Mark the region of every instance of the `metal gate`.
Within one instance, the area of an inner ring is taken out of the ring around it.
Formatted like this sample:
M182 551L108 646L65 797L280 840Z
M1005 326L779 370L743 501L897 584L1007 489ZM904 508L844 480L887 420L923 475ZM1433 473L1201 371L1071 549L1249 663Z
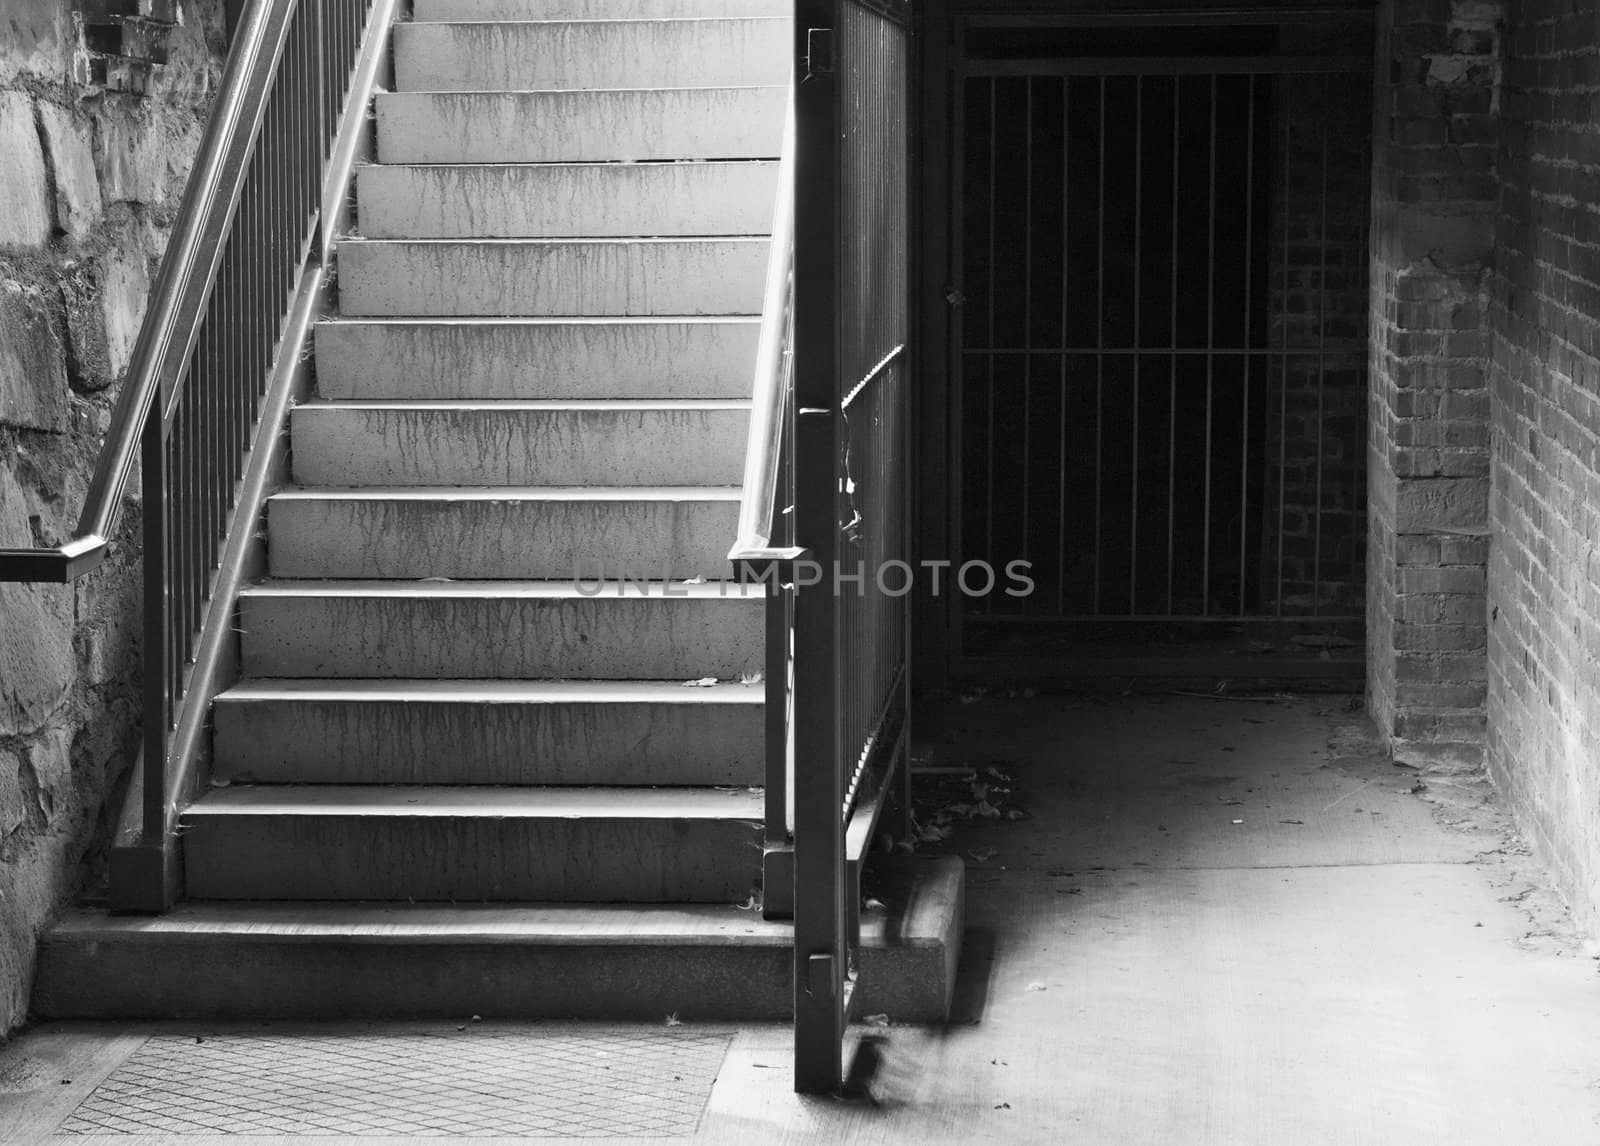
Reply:
M1364 593L1367 244L1371 63L1358 57L1126 55L1127 30L1110 39L1079 28L1069 38L1079 55L1035 59L1039 34L968 36L956 99L955 388L951 467L956 482L952 529L958 563L1027 561L1031 593L959 593L959 649L969 656L1039 650L1041 639L1093 633L1099 641L1227 620L1236 629L1358 631Z

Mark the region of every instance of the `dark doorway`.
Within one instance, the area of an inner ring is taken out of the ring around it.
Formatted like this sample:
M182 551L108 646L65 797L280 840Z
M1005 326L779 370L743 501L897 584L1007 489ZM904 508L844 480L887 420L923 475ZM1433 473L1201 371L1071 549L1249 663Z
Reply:
M1171 643L1317 656L1357 643L1364 591L1367 233L1371 72L1361 36L1338 41L1353 54L1312 55L1292 30L1268 24L1175 36L1173 29L975 27L966 33L954 113L955 270L952 540L960 561L1030 561L1035 591L960 600L955 637L961 658L1063 656L1116 644Z

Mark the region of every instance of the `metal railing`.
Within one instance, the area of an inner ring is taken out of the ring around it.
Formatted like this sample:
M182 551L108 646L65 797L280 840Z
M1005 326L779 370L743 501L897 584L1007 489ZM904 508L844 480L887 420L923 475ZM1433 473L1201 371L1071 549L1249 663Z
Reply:
M793 912L792 880L793 789L792 736L793 662L791 652L794 596L793 565L805 552L794 546L792 445L794 429L793 377L794 153L794 104L792 93L786 111L752 392L752 411L743 475L738 534L728 556L744 578L767 586L765 661L765 780L763 908L767 918L789 918Z
M75 535L55 549L0 551L0 581L69 581L100 565L113 538L136 459L141 466L144 585L144 677L143 752L133 786L143 794L133 847L147 857L130 900L156 909L170 902L177 813L196 781L194 761L212 683L208 671L230 639L234 592L254 524L239 519L259 506L247 493L264 482L263 448L277 433L288 400L283 392L321 297L334 227L346 194L334 171L349 173L365 111L350 104L351 91L365 91L379 68L375 42L391 21L397 0L251 0L240 14L223 78L147 310ZM114 852L113 894L120 883Z
M909 454L907 406L909 9L904 3L881 0L796 0L793 108L765 308L739 536L730 558L768 585L767 699L768 797L764 891L768 916L793 913L795 942L795 1089L804 1092L832 1092L841 1081L843 1037L855 980L853 950L860 928L859 866L905 751L908 688ZM793 243L780 231L792 209Z

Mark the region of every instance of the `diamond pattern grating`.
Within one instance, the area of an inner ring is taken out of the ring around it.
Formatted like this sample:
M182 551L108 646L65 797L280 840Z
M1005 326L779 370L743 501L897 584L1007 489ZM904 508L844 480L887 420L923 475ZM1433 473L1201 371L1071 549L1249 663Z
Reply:
M673 1028L622 1031L536 1030L503 1033L474 1027L462 1035L384 1034L160 1036L150 1038L81 1103L59 1128L61 1134L169 1134L520 1137L684 1136L695 1131L732 1036Z

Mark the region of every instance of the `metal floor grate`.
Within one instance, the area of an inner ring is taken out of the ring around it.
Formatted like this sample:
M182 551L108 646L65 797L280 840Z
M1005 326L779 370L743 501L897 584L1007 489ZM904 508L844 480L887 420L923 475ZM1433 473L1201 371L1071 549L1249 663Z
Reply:
M603 1136L682 1136L694 1132L732 1035L664 1029L641 1032L550 1030L498 1032L477 1028L461 1035L263 1034L153 1037L141 1046L61 1124L61 1134L227 1134L504 1137Z

